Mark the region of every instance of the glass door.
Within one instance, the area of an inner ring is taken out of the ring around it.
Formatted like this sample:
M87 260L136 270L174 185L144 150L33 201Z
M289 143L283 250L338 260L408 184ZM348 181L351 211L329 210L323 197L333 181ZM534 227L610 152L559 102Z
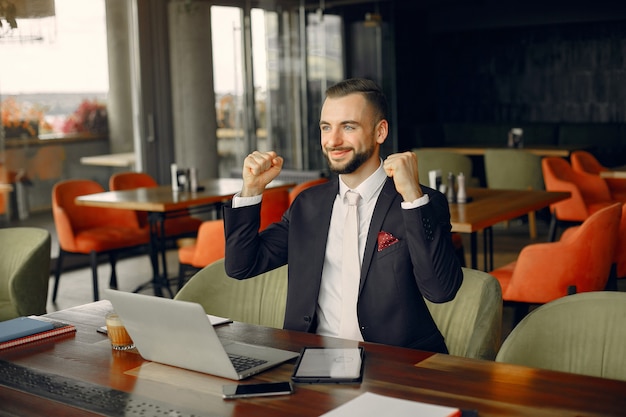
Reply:
M322 169L326 166L319 148L319 112L325 87L344 77L342 23L340 16L307 13L302 9L270 9L211 6L214 78L218 127L218 148L220 163L220 177L239 176L244 157L254 150L274 150L285 159L285 169Z

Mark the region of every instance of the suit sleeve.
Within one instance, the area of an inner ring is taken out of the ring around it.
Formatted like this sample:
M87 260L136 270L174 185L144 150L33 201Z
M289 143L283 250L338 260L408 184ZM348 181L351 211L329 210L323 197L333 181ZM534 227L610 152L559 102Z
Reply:
M250 278L281 266L287 263L288 212L284 214L281 221L271 225L260 233L258 232L260 224L260 204L237 208L233 208L228 203L223 210L226 243L225 256L225 269L228 276L238 279Z
M430 189L429 193L430 203L414 209L403 210L404 218L408 233L409 249L414 271L414 276L421 292L427 300L437 303L441 303L453 300L463 280L461 265L452 245L449 207L443 195Z

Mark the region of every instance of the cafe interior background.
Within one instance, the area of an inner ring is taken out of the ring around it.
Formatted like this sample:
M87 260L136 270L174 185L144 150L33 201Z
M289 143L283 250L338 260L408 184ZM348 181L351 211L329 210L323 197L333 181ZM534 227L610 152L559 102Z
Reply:
M243 0L4 0L0 9L0 94L3 127L0 131L0 174L21 192L5 197L4 212L26 217L29 211L49 210L53 183L66 178L93 178L105 186L114 168L81 165L81 156L134 152L136 169L150 173L162 184L170 183L170 163L197 168L199 178L230 177L239 170L243 159L253 149L274 149L286 158L286 169L323 171L326 165L319 150L319 112L325 88L342 78L362 76L378 81L390 99L391 136L385 144L384 153L434 146L475 145L505 147L510 128L523 128L525 145L579 146L591 150L605 166L626 165L626 3L606 1L381 0L377 1ZM17 6L17 17L6 11L9 4ZM474 164L480 178L480 164Z

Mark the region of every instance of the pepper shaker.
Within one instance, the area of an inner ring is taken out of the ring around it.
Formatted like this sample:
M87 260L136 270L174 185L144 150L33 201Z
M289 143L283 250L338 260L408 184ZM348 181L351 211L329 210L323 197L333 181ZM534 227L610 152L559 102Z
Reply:
M447 195L447 201L450 203L454 203L456 200L455 191L454 178L454 174L451 172L449 172L448 175L447 192L446 197Z
M460 203L465 203L467 200L467 198L465 186L465 178L463 173L461 171L457 177L457 202Z

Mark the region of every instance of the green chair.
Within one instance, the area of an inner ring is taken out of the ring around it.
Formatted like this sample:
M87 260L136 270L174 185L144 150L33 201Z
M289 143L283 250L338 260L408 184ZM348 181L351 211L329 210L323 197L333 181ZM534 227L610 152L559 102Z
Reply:
M441 170L442 174L442 183L447 185L448 172L452 172L455 177L455 181L459 173L463 172L466 179L466 185L470 187L475 187L479 185L479 180L473 176L473 162L469 156L451 151L435 149L424 149L416 148L412 150L417 156L418 160L418 171L420 183L425 185L429 185L429 177L428 172L432 170Z
M49 232L45 229L30 227L14 227L0 229L0 282L0 322L22 316L46 314L46 309L50 271L51 247L51 237Z
M485 272L467 268L463 268L463 282L456 296L452 301L438 304L425 300L434 320L444 337L450 354L452 355L478 359L494 360L501 343L502 319L502 296L499 283L494 277Z
M496 357L496 361L533 367L613 379L626 380L626 356L625 352L626 340L626 292L599 291L569 295L543 305L529 313L512 331L506 339Z
M420 183L425 185L429 185L429 171L434 170L441 170L442 174L442 183L447 185L447 178L449 171L455 175L455 181L458 174L463 172L467 181L466 185L470 187L475 187L479 185L478 178L472 177L473 165L471 158L462 154L450 151L434 149L424 149L416 148L412 150L417 156L418 160L418 172ZM452 238L455 249L462 266L466 266L462 236L458 233L452 233Z
M224 268L224 259L222 258L200 270L190 279L176 295L175 299L200 303L208 314L224 317L237 321L282 329L284 320L287 288L287 265L246 280L239 280L228 277Z
M541 157L521 149L510 149L510 148L498 149L490 148L485 150L484 157L484 162L486 182L488 188L498 189L533 190L545 190L541 164ZM528 216L529 229L530 237L534 239L537 235L536 228L536 216L535 212L530 212Z

